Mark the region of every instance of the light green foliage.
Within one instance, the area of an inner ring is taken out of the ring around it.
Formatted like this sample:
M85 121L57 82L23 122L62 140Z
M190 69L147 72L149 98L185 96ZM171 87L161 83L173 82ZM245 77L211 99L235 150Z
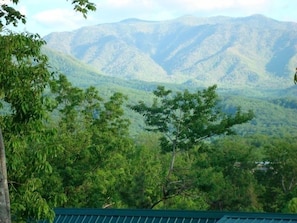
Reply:
M158 131L164 134L161 140L162 148L165 151L172 151L172 147L178 150L187 150L193 148L199 141L216 135L232 133L232 127L235 125L245 123L253 118L253 112L243 113L239 110L233 115L223 114L218 106L218 97L215 91L217 86L213 86L201 91L199 91L192 93L187 90L175 94L163 87L159 87L154 93L156 97L153 102L153 104L149 106L142 102L137 105L131 106L132 109L139 113L144 115L148 130L153 131Z
M232 93L223 93L222 98L221 105L223 110L227 112L233 112L236 110L236 106L240 106L244 110L250 109L255 113L255 117L252 121L242 125L236 127L237 132L241 135L262 134L267 136L286 137L286 135L296 135L297 131L295 127L297 123L295 116L296 116L296 97L292 98L288 96L280 97L279 95L284 94L281 92L275 92L276 96L272 94L266 93L262 93L266 96L254 96L258 93L255 93L248 96L238 95L232 95ZM285 93L285 95L289 95L289 93Z
M169 164L172 156L168 153L162 153L158 140L160 134L150 132L139 135L137 139L137 148L131 156L131 180L125 189L124 200L128 207L135 208L173 209L206 209L208 206L204 199L204 194L197 190L193 184L194 178L191 178L195 170L191 167L195 158L187 153L183 153L176 157L175 169L170 182L168 180L168 162ZM167 197L163 196L165 192ZM165 188L164 184L168 184Z
M155 202L154 206L171 198L184 195L186 191L190 191L194 189L193 182L189 180L191 175L192 163L187 158L188 153L201 143L201 141L214 136L224 134L230 134L234 125L245 123L253 118L252 112L242 113L239 108L234 115L229 115L222 112L218 106L218 97L215 91L217 86L210 87L202 91L192 93L187 90L175 93L160 86L154 91L155 99L151 105L147 105L143 102L140 102L136 105L130 107L139 113L144 115L148 130L162 133L160 144L162 152L166 153L171 152L171 158L165 163L170 163L167 168L169 167L167 175L160 184L162 185L162 196L160 200ZM179 156L177 159L177 153ZM178 162L182 162L180 165Z
M295 197L291 199L288 203L286 207L285 212L292 213L297 213L297 198Z
M130 173L129 154L133 153L133 144L129 137L129 121L123 117L124 113L122 106L127 97L115 92L105 103L99 96L97 90L92 87L82 89L72 86L64 76L60 75L57 80L49 80L49 88L52 92L47 97L47 102L44 106L44 112L48 112L47 119L31 119L23 125L18 125L17 130L27 130L16 134L15 129L4 128L9 157L9 171L12 188L11 187L12 212L15 219L19 221L27 218L42 219L46 218L53 219L53 213L52 208L57 206L76 207L102 207L106 205L111 205L115 207L125 207L124 197L123 195L126 191L124 185L129 185Z
M93 3L89 2L89 0L72 0L72 4L74 5L74 10L82 13L85 18L86 18L88 12L91 11L95 11L96 9L96 5Z
M158 143L158 137L154 134L142 134L137 137L137 147L134 153L131 158L131 183L126 187L125 196L125 200L128 206L132 208L152 208L153 204L160 199L162 193L160 184L166 175L166 171L164 171L164 160L162 157Z
M60 76L59 80L52 86L52 91L57 102L57 106L53 111L58 118L56 125L59 126L58 133L54 139L53 143L58 143L62 149L57 156L51 161L56 174L62 183L61 190L65 193L67 200L64 206L71 207L102 207L108 204L119 208L123 205L121 201L121 192L127 183L126 180L129 175L129 168L127 155L133 151L132 141L129 138L129 121L123 117L123 111L122 106L126 98L121 93L115 93L105 102L99 97L98 92L95 88L91 87L84 90L78 88L71 85L64 76Z
M46 56L45 56L40 53L40 49L44 42L38 35L5 33L7 34L3 36L0 36L0 49L2 53L0 55L1 64L0 71L0 90L1 104L5 102L10 105L12 124L19 123L24 123L30 120L39 119L43 114L43 96L42 94L51 77L51 73L48 71L47 60Z
M45 180L47 178L49 184L51 179L47 176L51 173L51 166L47 160L54 155L56 148L47 145L48 137L54 133L43 125L47 114L44 91L54 76L48 71L47 58L40 53L40 49L44 42L38 35L22 34L14 34L9 32L0 37L1 47L0 59L1 63L0 70L0 93L1 105L9 106L9 110L1 116L0 122L5 141L8 167L8 179L10 186L12 209L12 216L17 221L31 217L43 218L47 217L53 219L53 214L51 207L54 203L54 197L46 197L44 192ZM32 184L37 185L32 188Z
M50 161L56 156L60 149L58 143L50 144L53 137L56 133L51 126L47 126L50 116L51 108L55 108L52 100L45 94L50 88L51 83L55 82L55 78L48 65L47 57L41 53L41 48L45 43L38 34L31 34L25 33L17 34L10 32L6 26L11 24L17 26L19 21L25 23L27 18L13 7L5 3L0 5L0 109L5 106L6 112L1 112L0 123L4 138L4 143L7 149L8 177L8 181L10 186L11 202L11 217L14 222L26 222L29 220L46 219L53 220L54 216L53 207L59 206L64 202L66 198L64 193L57 189L46 191L52 188L58 187L61 182L53 172L53 167ZM95 5L86 0L72 1L75 10L81 12L85 17L89 10L95 10ZM2 193L1 200L1 214L3 209L10 209L9 202L2 199L4 196ZM10 218L9 213L4 216L0 215L0 222L10 222ZM3 148L1 148L1 164L6 163ZM12 0L12 5L18 3L18 0ZM8 191L5 192L5 197L8 197ZM2 173L6 170L0 170Z
M53 219L53 213L52 208L58 206L76 206L101 207L110 199L120 206L119 199L120 194L114 193L122 188L123 182L118 182L118 178L125 180L124 176L127 165L125 154L132 146L128 133L129 121L121 116L125 114L121 106L127 98L119 93L113 94L108 101L104 102L98 95L98 91L93 87L82 89L75 87L62 75L56 77L54 73L49 72L47 64L47 58L40 53L40 48L44 42L37 36L18 34L10 34L1 38L3 50L8 54L1 54L4 65L1 69L1 102L10 108L8 113L1 117L1 124L4 131L5 143L8 147L9 179L11 187L12 215L17 222L23 219L42 219L46 218ZM102 197L98 200L87 198L96 193ZM15 48L10 48L8 42L16 42ZM105 175L107 181L99 181ZM115 173L114 168L120 172ZM95 182L101 182L98 186ZM51 120L54 116L55 120Z

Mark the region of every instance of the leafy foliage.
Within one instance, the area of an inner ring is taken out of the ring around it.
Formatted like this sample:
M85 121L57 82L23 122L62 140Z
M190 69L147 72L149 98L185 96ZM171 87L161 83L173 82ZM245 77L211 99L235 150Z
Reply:
M8 33L0 38L1 50L1 54L0 56L2 65L0 69L0 84L1 106L4 103L9 103L11 110L11 115L12 123L25 123L32 119L37 119L41 118L43 111L42 105L43 103L43 92L52 75L48 70L47 61L47 57L40 53L40 48L44 43L38 35L24 34L16 34Z
M218 106L218 98L215 92L217 86L212 86L205 90L191 93L187 90L183 92L177 92L174 96L170 90L166 90L164 87L160 87L154 92L155 98L151 107L140 101L138 105L131 106L132 109L139 113L144 115L148 130L154 131L158 131L164 134L161 140L162 148L165 151L172 151L172 147L178 149L185 150L193 148L199 141L216 135L232 133L232 127L237 124L245 123L253 118L253 112L242 113L239 109L234 116L223 114Z
M16 34L9 31L6 26L10 24L17 26L19 21L25 23L27 18L13 7L6 4L1 4L0 7L0 52L0 108L7 107L6 112L3 112L0 118L1 132L4 131L4 143L1 135L0 161L1 167L0 222L11 222L11 219L16 222L25 222L29 220L46 219L53 221L54 217L54 213L51 207L61 205L65 199L64 193L45 193L49 185L53 186L57 181L56 177L51 177L52 167L49 160L55 156L59 147L47 145L48 141L55 132L52 128L47 126L48 116L51 106L51 101L46 93L55 81L54 73L50 72L46 55L41 53L41 48L45 43L38 34L30 34L26 33ZM88 10L95 10L95 5L85 0L73 1L75 11L81 11L85 17ZM10 212L10 208L9 193L7 183L7 178L9 179L12 207L12 218ZM6 158L5 153L8 154L8 173L9 177L6 174ZM12 0L12 4L17 4L19 0ZM4 144L8 146L5 152Z
M91 11L95 11L96 9L96 8L95 4L90 2L87 0L72 0L72 4L74 5L74 10L82 13L85 18L86 18L88 12Z
M233 132L231 128L235 125L245 123L253 118L253 114L251 111L247 113L243 113L239 110L233 115L228 115L223 113L218 106L218 97L215 91L217 86L210 87L202 91L191 93L187 90L173 94L171 90L167 90L160 85L154 92L155 98L151 105L146 105L142 100L136 105L131 106L132 109L143 115L149 131L161 132L160 144L162 151L166 153L171 152L172 156L169 167L168 173L162 183L163 193L161 200L157 201L153 206L157 205L160 202L176 196L178 196L189 190L194 190L193 183L188 181L189 178L185 174L183 170L180 174L176 169L176 157L179 152L186 153L192 150L201 143L201 141L214 136L224 134L229 134ZM187 167L187 162L182 165ZM192 168L190 164L189 169Z
M217 140L212 144L206 147L203 152L206 160L202 165L206 165L208 171L200 171L203 173L198 173L199 178L197 186L207 193L210 207L215 210L246 211L262 211L262 205L259 198L263 192L262 187L257 184L257 179L253 173L257 166L257 162L260 158L256 148L252 144L250 140L236 136L230 136ZM201 163L198 161L196 165L201 169Z
M140 97L144 100L130 107L144 116L127 114L124 107L129 99L125 94L116 91L122 89L116 80L113 84L117 87L110 90L108 86L97 88L89 86L85 88L76 87L64 76L51 71L47 57L40 52L44 42L39 36L25 33L17 34L2 30L0 38L0 103L1 109L0 124L4 134L7 155L8 179L11 198L12 220L16 222L27 222L33 220L45 219L54 220L53 207L138 208L187 209L251 211L296 212L296 147L292 132L284 131L281 138L262 135L251 136L252 131L242 130L238 126L253 124L262 119L254 116L252 112L241 112L250 109L255 109L259 116L258 99L252 98L243 102L241 97L226 97L219 102L216 85L200 90L188 90L176 91L180 86L169 85L171 90L159 87L150 94L156 83L143 85L143 82L125 82L125 87L133 86L134 91L129 93L131 104ZM267 100L263 107L274 106L272 111L268 111L259 117L267 116L274 122L282 111L289 111L294 114L295 100L282 98L277 100ZM12 8L2 4L0 9L1 27L10 24L16 25L25 18ZM72 1L74 9L86 15L87 11L94 9L94 4L84 1ZM135 131L131 134L130 122L140 126L144 123L150 132ZM227 136L238 131L244 136ZM90 67L90 74L96 76L95 74ZM242 105L243 109L239 109L236 105Z
M48 160L55 154L57 147L47 146L48 138L54 133L52 129L44 125L48 114L47 105L47 95L44 94L46 89L50 86L50 82L54 80L54 75L48 70L47 57L40 53L41 46L45 43L38 35L8 33L0 38L1 46L2 50L0 55L2 65L0 69L0 85L1 105L9 106L9 110L1 116L0 122L7 148L6 152L9 165L8 169L12 206L12 213L14 221L19 221L22 219L39 218L48 218L53 219L52 205L59 205L61 200L56 197L64 197L57 194L49 198L44 191L46 179L49 184L51 180L50 176L52 168Z
M0 7L0 30L5 26L12 24L17 27L18 21L21 21L22 23L26 23L26 20L24 15L23 15L13 7L9 6L6 4L1 4ZM12 0L13 3L16 4L20 1L18 0Z

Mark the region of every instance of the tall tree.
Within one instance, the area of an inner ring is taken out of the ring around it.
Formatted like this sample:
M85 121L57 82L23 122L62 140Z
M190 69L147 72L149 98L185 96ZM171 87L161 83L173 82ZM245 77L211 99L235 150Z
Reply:
M4 216L2 217L1 218L1 222L9 222L11 214L10 213L10 206L9 191L7 179L6 157L2 133L1 129L0 128L0 165L1 170L0 177L0 194L0 216Z
M38 35L24 34L15 34L8 32L4 35L0 36L0 46L1 50L0 57L1 64L0 69L0 85L1 107L9 107L8 111L1 116L1 127L4 131L3 135L6 142L8 143L14 134L20 136L31 131L35 124L36 129L41 124L40 120L45 116L43 104L43 91L51 77L51 73L47 70L47 58L40 53L40 49L44 42ZM2 168L0 173L5 173L5 155L4 146L2 146L1 157L0 163ZM6 209L9 210L8 191L6 191L6 194L1 196L2 199L6 198L7 205ZM5 216L5 220L2 222L8 222L11 216ZM4 177L3 181L8 181ZM0 144L4 145L3 140Z
M51 73L48 69L46 56L42 55L40 51L41 47L44 43L38 35L24 34L15 34L8 31L6 26L10 24L17 26L18 22L26 23L26 18L13 6L4 3L0 5L0 84L0 109L4 106L9 107L8 112L3 115L0 120L1 128L4 132L4 139L0 136L0 160L1 184L0 207L0 222L11 222L9 196L7 188L6 164L4 142L10 141L6 139L6 130L11 136L14 134L22 137L24 133L32 132L32 126L36 127L35 132L42 123L40 121L45 115L43 91L48 87L49 80L53 77ZM87 0L71 0L75 10L81 12L85 18L88 11L96 9L95 5ZM17 4L20 0L11 0L11 4Z
M178 153L191 150L202 141L213 136L233 133L232 127L235 125L245 123L253 118L253 112L242 113L239 108L235 114L226 114L222 112L218 105L218 96L216 93L216 87L215 85L201 91L197 91L192 93L187 90L175 93L160 86L154 91L155 99L151 105L147 105L143 102L140 102L136 105L130 107L137 112L144 115L148 130L162 133L160 140L161 147L164 153L168 152L172 153L167 175L162 187L163 195L160 201L156 201L156 205L160 202L180 194L190 187L184 184L182 179L176 179L174 171L175 160Z
M133 151L133 145L129 136L129 121L124 116L124 111L122 106L126 99L125 96L119 93L115 93L106 101L99 97L98 92L93 86L83 90L77 87L72 86L65 76L60 76L58 80L52 84L52 92L55 99L53 114L56 116L55 125L59 127L56 134L52 138L52 144L58 144L61 149L57 153L50 161L53 169L53 173L59 181L59 190L63 192L66 197L66 202L61 205L67 207L103 207L107 206L122 207L121 196L124 186L128 184L127 177L129 175L128 154ZM54 191L57 187L49 191Z

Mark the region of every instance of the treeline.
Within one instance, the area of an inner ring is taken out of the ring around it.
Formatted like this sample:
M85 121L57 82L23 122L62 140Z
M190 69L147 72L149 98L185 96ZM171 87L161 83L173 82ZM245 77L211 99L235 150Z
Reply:
M135 208L213 210L281 212L297 212L296 176L297 172L296 156L296 140L292 137L276 138L260 135L245 137L235 135L234 128L239 124L248 122L254 118L253 112L243 112L238 109L229 114L221 111L218 105L218 97L215 86L196 92L173 92L161 86L154 91L154 99L151 104L140 102L128 107L141 114L148 130L132 138L129 131L130 120L124 115L124 106L128 100L122 93L115 93L107 101L101 98L97 89L90 87L86 89L75 87L61 74L56 80L50 83L51 94L43 95L42 115L26 111L26 104L1 116L6 148L13 220L53 218L53 207L128 208Z
M236 96L231 94L225 93L221 95L221 103L222 109L226 112L234 112L239 105L243 110L251 109L255 113L255 118L249 122L244 124L237 127L236 128L238 134L243 135L259 134L280 137L280 138L285 137L289 135L296 135L297 131L296 127L297 123L295 116L296 111L295 107L296 99L289 97L285 97L285 96L281 98L277 97L264 96L260 97L245 97L241 95Z

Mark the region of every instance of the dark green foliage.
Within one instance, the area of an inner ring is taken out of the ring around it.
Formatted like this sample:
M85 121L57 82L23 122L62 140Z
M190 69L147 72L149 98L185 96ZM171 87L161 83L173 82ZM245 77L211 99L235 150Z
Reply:
M5 26L12 24L17 27L18 21L20 21L23 23L27 22L26 21L25 16L23 15L13 7L9 6L6 4L1 4L0 7L0 30ZM12 0L13 3L17 4L18 2L18 0Z
M198 184L201 189L207 193L209 205L214 210L246 211L262 211L262 205L258 197L263 192L261 187L257 183L257 181L252 171L257 167L257 162L260 158L256 148L250 144L254 141L251 139L247 139L236 136L231 137L227 137L216 141L208 147L202 152L206 156L207 164L206 173L202 168L201 173L196 173L207 179L198 179ZM198 160L197 165L201 166Z

